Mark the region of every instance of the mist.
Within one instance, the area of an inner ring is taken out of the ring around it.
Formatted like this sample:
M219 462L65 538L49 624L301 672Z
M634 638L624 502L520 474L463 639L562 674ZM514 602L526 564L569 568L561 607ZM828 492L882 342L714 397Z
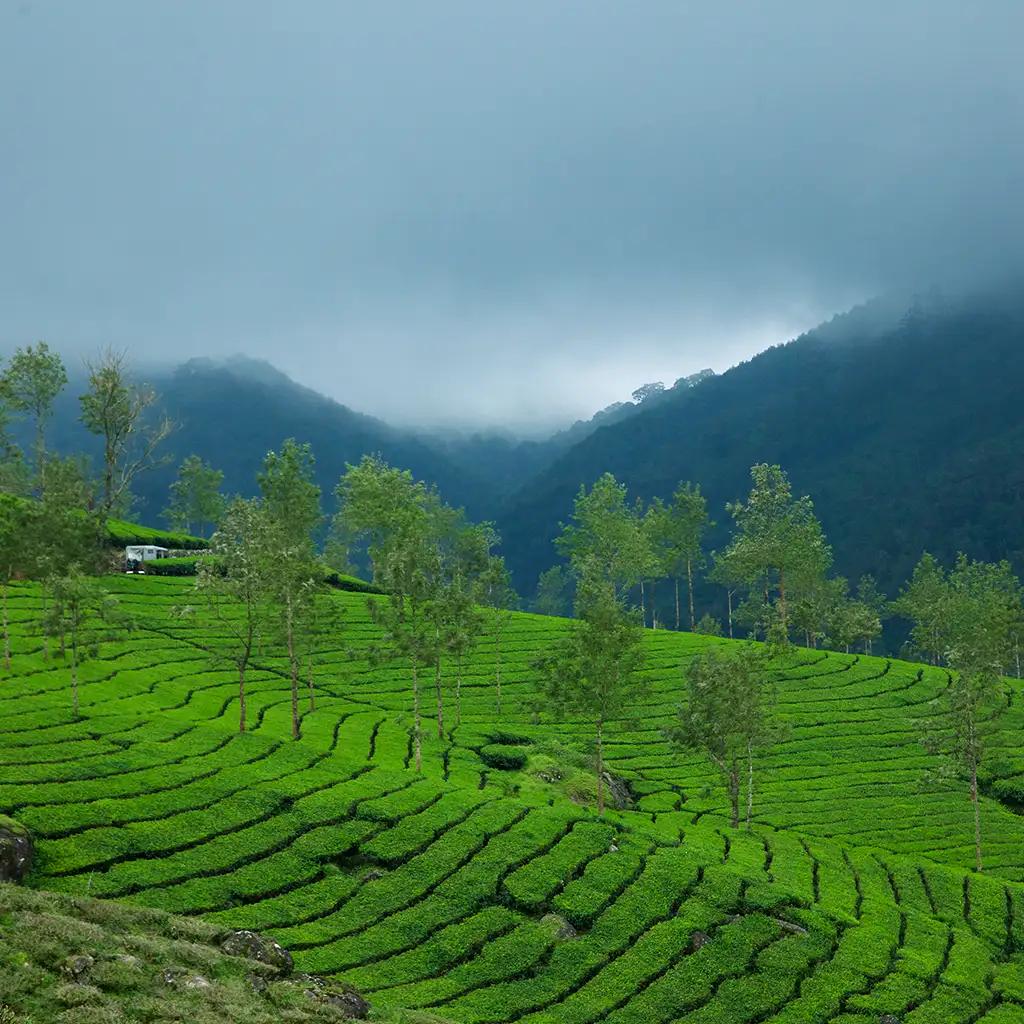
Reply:
M344 5L328 2L60 2L2 0L0 12L0 351L42 338L74 360L104 344L127 348L140 364L245 352L356 408L402 424L509 427L530 433L594 411L643 383L731 365L873 294L937 283L955 288L1024 267L1024 132L1023 8L1018 3L764 4L463 3Z

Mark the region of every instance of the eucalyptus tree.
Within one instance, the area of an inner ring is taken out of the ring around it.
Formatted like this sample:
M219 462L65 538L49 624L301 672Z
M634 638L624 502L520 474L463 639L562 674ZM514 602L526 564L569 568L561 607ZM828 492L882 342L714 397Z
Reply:
M346 544L366 544L375 583L382 589L387 599L368 598L368 605L372 618L380 628L380 641L370 650L374 662L401 659L409 663L413 703L412 738L416 770L422 772L421 672L434 665L438 642L429 612L431 603L437 599L437 581L440 574L439 551L431 520L432 492L407 471L393 468L378 456L365 456L358 465L349 465L335 490L340 506L335 518L335 533Z
M309 619L319 581L319 572L316 564L314 534L323 519L320 501L320 487L315 481L315 461L309 444L300 444L293 439L287 439L279 452L268 452L258 478L267 524L267 553L270 569L269 580L274 601L279 609L280 625L288 658L291 693L292 737L299 740L301 732L298 704L300 668L300 634L309 627ZM310 711L315 708L315 696L310 690Z
M637 673L643 662L641 646L642 630L633 613L625 607L604 567L596 562L582 564L577 592L576 617L567 635L559 640L533 664L541 676L543 694L549 707L558 715L580 715L593 729L597 807L599 815L604 815L605 799L604 733L609 721L626 716L631 705L642 698L647 682Z
M980 872L983 868L978 773L984 752L983 719L985 712L997 706L1002 694L1002 676L1011 657L1014 626L1020 607L1020 587L1007 562L991 563L972 561L960 554L946 581L948 596L944 631L948 645L946 657L953 674L946 698L946 708L953 735L953 753L958 770L967 778L974 822L975 868Z
M571 576L564 565L559 564L551 567L540 574L533 603L533 611L543 615L563 617L571 612Z
M225 501L221 491L224 473L207 463L200 456L192 454L185 458L179 466L176 478L170 485L170 502L162 514L173 529L193 533L193 528L204 538L208 532L207 527L213 527L219 520L224 511Z
M35 510L31 503L7 494L0 494L0 616L2 620L3 662L6 672L11 671L11 648L8 607L8 591L10 582L17 572L26 572L31 553L30 523Z
M666 523L667 535L668 569L675 581L675 627L680 630L680 601L679 586L680 576L686 573L689 617L691 632L696 628L696 618L694 596L694 569L704 566L703 537L707 529L714 525L709 518L706 499L701 493L700 486L685 482L678 486L667 509L668 514Z
M752 487L747 500L730 503L727 507L735 522L735 532L728 550L728 556L735 572L750 585L762 584L777 615L777 639L784 643L788 641L789 617L788 588L797 588L807 581L823 577L830 565L832 556L809 496L794 498L786 473L778 465L758 464L751 468Z
M176 425L164 414L151 418L158 396L150 386L136 384L131 380L126 352L106 349L88 363L88 389L80 398L82 424L92 433L100 437L103 447L102 486L100 508L104 517L126 511L131 503L131 486L141 473L166 464L171 456L159 453L159 448L174 431Z
M894 613L912 621L910 641L914 650L923 655L934 665L938 665L945 655L951 594L943 567L931 554L925 552L914 568L912 576L891 606Z
M6 401L13 409L31 417L33 423L35 468L40 494L46 489L46 427L52 415L55 400L67 383L67 373L59 354L50 350L45 342L41 341L36 344L17 349L11 358L3 374L3 390Z
M679 749L702 751L722 777L730 805L731 825L737 829L740 819L741 777L746 769L746 824L750 826L753 808L755 756L781 737L782 732L773 715L775 697L763 650L752 645L737 647L716 645L706 649L686 670L686 701L679 707L677 725L666 730L666 738Z
M231 662L238 674L239 732L245 733L247 725L246 686L248 669L253 655L271 620L274 585L274 569L269 544L272 528L267 512L258 500L238 498L229 503L210 541L210 558L199 561L195 589L200 601L218 622L221 638L211 651L212 656Z
M500 716L502 705L502 673L503 641L505 630L511 619L513 610L518 606L518 598L511 584L511 576L501 556L489 555L485 567L478 577L477 588L480 603L489 609L488 619L494 643L495 659L495 680L496 713Z
M582 485L576 497L571 523L562 524L561 534L556 540L556 548L567 558L579 577L585 564L590 575L597 573L614 586L619 594L639 583L648 554L646 539L633 508L628 504L626 486L617 482L610 473L604 473L589 490Z
M76 720L80 717L79 698L79 667L82 659L84 639L98 626L111 624L117 611L117 600L102 588L95 579L84 574L77 565L71 564L62 575L49 577L47 587L51 596L47 624L50 632L61 637L61 650L65 649L64 637L68 638L71 658L70 669L73 714Z

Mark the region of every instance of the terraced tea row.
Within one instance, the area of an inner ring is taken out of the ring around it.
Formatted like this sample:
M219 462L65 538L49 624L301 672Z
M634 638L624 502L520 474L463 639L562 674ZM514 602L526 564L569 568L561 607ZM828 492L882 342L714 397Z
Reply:
M608 730L608 766L631 785L634 803L597 819L571 766L592 741L585 722L552 720L537 698L533 658L566 627L560 620L516 615L499 645L486 637L465 668L458 725L447 678L445 733L424 720L424 774L412 771L409 673L400 664L373 667L368 655L376 634L361 594L337 594L340 629L322 638L313 656L315 708L301 695L301 740L290 739L290 692L281 650L260 650L248 684L249 732L238 734L237 679L208 655L223 627L203 615L185 579L110 579L137 629L102 641L81 672L81 720L71 716L66 663L43 657L38 593L27 584L12 589L13 671L0 686L0 810L16 816L40 838L36 885L114 898L271 933L311 972L337 974L384 1006L418 1007L464 1022L812 1021L869 1024L887 1013L909 1022L1024 1022L1024 820L994 799L983 802L990 875L965 874L972 857L969 802L957 784L923 785L940 762L918 742L948 681L941 669L801 649L773 665L788 736L760 765L752 831L728 829L718 780L698 758L674 752L662 736L680 701L682 667L714 639L658 631L645 635L647 695ZM992 764L1006 788L1024 775L1019 700L1013 699L985 726ZM523 755L523 770L502 770L502 750ZM500 662L503 712L496 714L495 675Z

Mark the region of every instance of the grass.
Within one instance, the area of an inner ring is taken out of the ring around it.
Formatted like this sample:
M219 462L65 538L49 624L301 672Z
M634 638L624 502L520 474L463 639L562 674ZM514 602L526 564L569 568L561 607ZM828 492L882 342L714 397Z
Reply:
M1016 792L1024 776L1020 685L986 726L989 771L982 808L987 871L973 874L971 808L963 785L928 783L939 763L918 740L948 682L945 671L897 661L797 649L772 665L788 738L760 763L753 829L732 831L725 797L705 763L667 747L660 730L673 719L687 662L718 639L658 630L645 635L649 688L627 717L609 727L605 750L610 770L631 784L633 805L597 819L588 771L590 733L582 721L556 721L536 708L531 658L565 628L563 620L517 614L502 643L503 714L495 715L493 640L482 641L464 674L462 723L456 728L449 684L446 735L425 728L423 776L410 770L411 699L403 666L372 667L367 655L376 635L362 593L334 591L341 631L318 640L316 710L302 700L302 740L291 741L288 681L282 651L265 647L249 675L249 733L238 735L235 677L207 655L219 628L200 613L181 618L174 609L191 601L191 580L146 576L108 579L138 626L133 634L105 642L81 671L82 719L72 718L66 664L42 659L38 592L29 584L12 586L13 669L0 683L0 810L30 828L39 845L31 883L76 919L84 897L102 897L111 914L176 915L186 929L250 928L271 934L293 953L297 967L359 988L381 1014L407 1009L458 1022L554 1024L699 1021L876 1024L887 1013L905 1024L1024 1022L1024 819L995 797ZM0 1001L37 1020L113 1020L60 1002L58 985L8 994L0 974ZM223 1010L222 1020L259 1021L273 1004L261 995L254 1010ZM21 949L32 970L46 970L42 952Z

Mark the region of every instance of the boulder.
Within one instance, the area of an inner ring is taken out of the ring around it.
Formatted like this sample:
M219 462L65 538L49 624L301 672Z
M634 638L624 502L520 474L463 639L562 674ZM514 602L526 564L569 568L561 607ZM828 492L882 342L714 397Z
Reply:
M196 990L210 989L212 983L203 976L189 973L186 969L179 967L171 967L162 971L160 976L163 983L169 987Z
M0 882L22 882L31 869L35 853L34 844L28 830L12 819L0 814Z
M628 784L624 779L605 771L602 776L604 784L607 789L608 799L616 809L621 810L632 808L634 802L632 793Z
M691 934L689 948L691 952L696 952L702 948L706 943L710 941L710 937L703 931L697 930Z
M340 1011L344 1015L350 1018L363 1020L369 1018L370 1004L360 995L353 991L335 991L329 990L322 993L320 997L322 1002Z
M556 939L561 940L568 940L576 938L577 934L576 929L571 925L567 919L556 913L547 913L541 919L541 923L549 926L552 930Z
M95 962L92 956L83 954L66 957L60 968L62 974L73 982L80 983L87 979L89 973Z
M223 937L219 947L228 955L244 957L260 962L274 969L281 975L289 975L293 969L293 960L290 953L274 940L249 930L242 930L232 932Z

